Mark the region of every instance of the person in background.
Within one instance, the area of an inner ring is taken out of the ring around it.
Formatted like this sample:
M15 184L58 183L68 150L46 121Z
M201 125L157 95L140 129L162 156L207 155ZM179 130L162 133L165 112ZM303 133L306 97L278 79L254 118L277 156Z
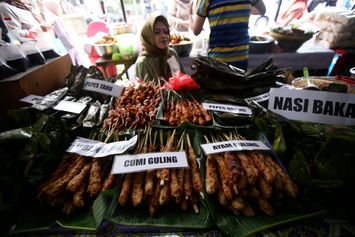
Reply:
M47 32L48 28L45 24L41 14L38 14L29 1L23 0L0 0L0 15L9 32L10 33L21 41L25 40L26 38L30 38L34 39L36 36L42 32Z
M280 11L280 15L276 21L276 23L280 26L286 26L290 24L294 19L299 19L308 13L308 0L293 0L291 1L290 1L287 7L281 12Z
M161 16L153 16L149 18L145 24L142 29L140 38L141 40L143 51L137 59L135 66L136 66L136 76L143 81L153 81L157 83L161 77L167 80L176 72L183 72L183 68L180 62L180 60L175 50L169 47L170 36L169 25L167 20L164 16L160 15Z
M263 0L249 1L251 0L237 0L233 1L221 0L198 0L195 10L196 11L194 22L191 28L195 35L199 35L202 30L205 19L208 18L210 29L209 43L208 56L214 59L227 63L244 70L247 70L249 50L249 36L248 29L249 19L251 14L265 14L266 9Z
M169 1L168 14L168 20L172 31L185 32L186 32L190 29L189 28L193 21L192 17L193 13L193 0L171 0Z

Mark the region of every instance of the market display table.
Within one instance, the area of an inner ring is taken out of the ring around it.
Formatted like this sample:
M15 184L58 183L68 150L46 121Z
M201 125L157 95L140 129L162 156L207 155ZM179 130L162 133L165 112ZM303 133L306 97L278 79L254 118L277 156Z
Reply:
M305 66L311 71L327 71L330 65L335 54L335 52L330 50L323 52L314 52L300 53L294 52L276 53L254 54L249 54L249 68L254 68L265 62L268 58L272 57L276 65L280 68L289 68L294 71L302 71ZM181 61L186 73L191 74L193 71L191 67L194 57L182 57Z
M130 60L113 60L110 58L101 57L96 61L96 65L99 66L103 67L104 71L104 77L108 79L109 75L107 67L110 65L124 65L124 69L117 75L117 78L120 78L126 73L128 79L128 70L134 63L135 65L136 58L137 57L135 57Z
M335 54L332 50L328 52L300 53L288 53L262 54L251 54L249 60L249 68L253 68L256 67L267 60L270 57L272 57L276 65L280 68L289 68L295 71L303 70L303 67L307 67L308 69L313 70L322 71L327 70L330 65Z
M67 54L59 57L47 60L45 64L31 67L24 72L19 73L0 81L0 108L7 109L17 108L26 104L20 101L19 100L29 95L33 95L44 96L57 89L64 87L66 76L70 73L71 65L71 60L69 54Z

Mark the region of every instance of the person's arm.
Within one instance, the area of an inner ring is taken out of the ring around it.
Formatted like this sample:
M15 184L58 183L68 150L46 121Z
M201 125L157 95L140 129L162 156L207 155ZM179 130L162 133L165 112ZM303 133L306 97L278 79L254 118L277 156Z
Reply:
M16 9L15 7L11 7L9 4L5 3L1 3L0 8L0 16L4 21L4 23L7 28L8 32L12 34L17 37L27 37L27 36L29 33L29 31L24 29L22 29L22 25L20 20L17 15L18 14L15 14Z
M172 29L175 29L178 24L178 18L176 16L176 0L171 0L170 2L169 0L168 11L168 18L169 24Z
M266 8L264 3L263 0L255 0L257 1L253 3L253 5L251 13L253 15L264 15L266 11Z
M191 28L193 32L196 36L200 34L203 28L203 27L206 17L203 17L199 15L197 15L196 14L195 19L191 27Z

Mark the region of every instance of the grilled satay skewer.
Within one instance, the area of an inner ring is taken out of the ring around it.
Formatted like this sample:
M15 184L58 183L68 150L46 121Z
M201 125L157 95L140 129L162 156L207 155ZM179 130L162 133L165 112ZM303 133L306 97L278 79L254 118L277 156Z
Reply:
M225 163L221 154L217 154L213 156L217 164L219 173L220 175L220 179L222 186L223 191L225 195L228 200L232 200L234 196L233 187L233 183L231 174Z
M207 155L206 166L206 175L205 180L206 192L211 195L212 194L216 193L218 189L218 179L217 172L218 170L216 162L212 155Z
M80 173L73 177L73 179L71 179L67 185L66 191L74 192L84 185L83 184L84 180L86 180L90 173L92 163L90 159L90 162L88 157L88 163L85 164L85 165L80 172Z
M222 187L222 184L220 184L218 190L218 196L217 194L218 200L219 202L222 206L227 207L229 206L229 203L226 197Z
M259 174L257 169L255 168L254 163L250 160L248 156L246 156L244 152L237 152L235 153L239 160L243 168L246 173L248 179L249 185L254 186L256 182L257 178Z
M147 196L153 195L154 191L154 179L156 172L155 170L148 170L146 173L145 180L144 191L144 195ZM157 135L157 131L155 131L153 142L152 141L148 149L148 152L154 152L156 149L156 145L155 147ZM150 135L149 137L151 137ZM150 131L151 133L151 130Z
M126 205L129 198L131 192L132 184L133 180L132 173L129 173L125 175L125 177L119 197L118 201L121 206L125 206Z
M177 169L172 169L170 172L170 176L171 180L170 184L171 196L173 198L176 200L179 196L181 191L180 192L181 186L179 186L177 174Z
M194 124L198 124L199 119L197 118L199 118L196 111L192 101L190 100L187 101L188 109L192 114L191 116L192 116L191 120L190 121Z
M235 156L233 152L230 152L228 151L223 153L223 158L226 165L226 166L230 172L232 180L233 188L233 189L236 195L237 194L239 193L238 188L239 190L238 183L238 179L239 181L242 175L242 169L238 160Z
M171 197L170 185L169 184L165 184L161 189L160 191L159 200L159 205L162 206L166 204L170 201Z
M284 184L284 188L287 193L291 196L293 197L297 197L298 195L298 187L293 181L287 173L268 155L267 154L266 158L271 166L272 164L274 168L282 178Z
M92 164L90 172L89 182L87 190L88 194L93 197L94 196L98 195L102 188L101 173L101 159L99 158L94 158Z
M246 202L244 202L244 206L245 205L241 210L241 211L245 216L250 217L255 216L255 212L251 206Z
M144 184L145 172L138 172L134 174L133 182L132 195L131 195L133 206L139 206L143 202L144 190L143 186Z
M155 188L154 192L149 201L149 215L151 216L155 216L159 208L159 199L161 187L159 183L160 182L156 182Z
M182 199L180 203L179 201L180 207L181 209L185 211L188 209L188 200L186 199Z
M178 192L175 198L176 203L180 203L182 200L186 200L183 197L184 189L184 185L185 169L183 168L179 168L177 171L177 177L178 185L179 187Z
M160 183L162 186L166 183L164 182L168 182L170 178L169 175L169 170L170 169L164 168L160 170L159 175ZM164 151L173 151L173 149L175 141L175 129L170 137L169 137L166 145Z
M184 186L184 192L185 198L186 200L190 200L192 196L192 188L191 177L191 173L189 168L186 168L184 172L184 183L183 188Z
M244 208L245 204L244 205L244 201L241 197L238 197L234 198L231 202L231 206L234 208L232 209L240 210Z
M191 200L191 205L194 212L194 213L198 214L199 213L199 209L197 204L199 199L199 197L197 193L193 193Z
M49 196L56 196L65 190L68 183L74 176L78 174L86 163L87 159L81 156L76 159L75 163L70 170L67 171L66 174L61 177L41 190Z
M115 174L112 174L108 175L103 183L101 192L111 189L118 186L121 181L120 176L121 175Z
M212 117L211 116L208 112L208 111L203 108L202 104L195 99L193 99L193 100L197 107L202 113L205 119L204 118L205 122L206 123L210 123L208 122L212 121Z
M259 170L261 175L263 176L265 181L269 184L272 184L274 180L274 174L269 167L266 162L264 156L261 152L256 152L254 151L249 153L249 156L258 170Z
M77 207L79 208L84 207L85 203L84 200L84 196L87 185L87 180L84 180L81 184L81 186L74 192L73 199L73 204ZM86 179L88 178L87 176Z
M140 206L143 201L143 197L144 189L143 185L144 185L145 172L138 172L134 174L133 183L132 193L131 197L133 206ZM143 153L147 153L148 151L148 142L149 132L146 132L146 134L143 145L143 148L140 148L140 152Z
M203 198L204 198L202 190L202 181L198 165L197 161L197 157L196 153L191 144L190 140L189 135L187 135L188 151L188 160L190 165L190 169L192 178L193 190L197 193Z
M257 197L257 202L260 209L267 214L271 216L274 216L275 214L275 212L273 208L269 202L265 199L261 197L259 197L258 199Z
M43 190L45 190L47 186L59 179L60 177L64 176L65 173L73 167L75 163L74 161L77 159L78 159L79 155L72 153L67 153L65 154L64 154L63 158L60 163L54 171L47 180L47 181L40 185L38 194L38 198L43 194Z
M76 207L71 199L67 200L64 204L64 206L62 210L66 215L69 215L73 213L76 208Z
M266 199L269 199L272 195L273 190L271 185L268 184L264 178L265 177L260 176L258 179L257 184L261 192L261 196Z

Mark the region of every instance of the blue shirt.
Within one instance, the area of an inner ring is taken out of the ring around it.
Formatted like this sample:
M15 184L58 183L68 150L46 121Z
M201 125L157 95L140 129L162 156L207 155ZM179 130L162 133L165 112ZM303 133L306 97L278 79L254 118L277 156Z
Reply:
M249 50L249 41L248 26L252 5L250 0L198 0L196 7L196 13L201 16L208 18L211 31L209 42L209 49L208 53L209 57L213 58L220 61L228 63L246 70Z

